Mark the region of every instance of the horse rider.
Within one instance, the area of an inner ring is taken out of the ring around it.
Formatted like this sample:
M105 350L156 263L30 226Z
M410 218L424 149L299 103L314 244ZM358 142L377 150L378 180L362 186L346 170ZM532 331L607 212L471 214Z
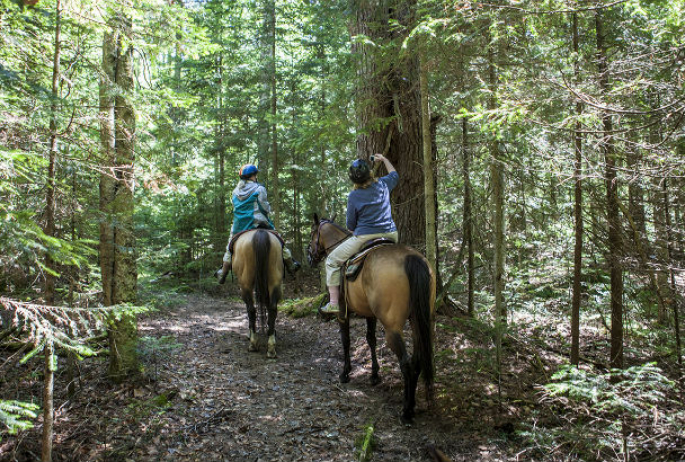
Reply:
M372 178L369 164L363 159L354 160L349 167L349 178L354 184L354 189L349 193L346 217L346 226L354 234L344 241L329 254L326 260L326 275L330 301L320 311L330 314L338 314L341 278L341 266L350 258L359 251L367 241L379 238L388 238L397 243L398 233L391 214L390 193L398 183L400 177L390 161L381 154L376 154L370 158L375 162L383 162L389 174L378 179Z
M267 198L267 193L265 187L257 182L258 168L252 164L246 164L239 171L239 181L232 194L232 201L234 209L234 218L231 232L223 259L223 267L216 272L220 285L224 283L227 275L231 268L232 255L228 248L234 235L243 231L260 228L274 230L274 225L270 218L271 208ZM294 274L300 267L300 263L293 259L291 252L284 244L283 249L283 258L285 266L290 274Z

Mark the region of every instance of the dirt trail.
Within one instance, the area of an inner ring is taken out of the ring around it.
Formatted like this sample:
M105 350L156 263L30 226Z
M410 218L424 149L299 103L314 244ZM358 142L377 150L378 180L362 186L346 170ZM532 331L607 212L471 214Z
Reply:
M313 317L295 319L281 315L277 321L278 359L268 360L263 347L259 353L248 353L246 313L242 304L206 297L199 297L159 318L146 321L141 327L150 336L173 336L181 346L159 377L167 388L178 392L172 407L163 415L158 434L149 442L147 454L152 460L301 461L344 461L357 460L358 441L369 424L373 424L375 444L372 461L410 461L431 460L426 451L428 444L435 444L449 454L461 446L461 456L452 455L454 460L474 460L473 454L463 454L464 442L445 416L427 409L423 387L419 387L416 423L408 429L399 420L402 395L401 377L397 363L389 349L384 346L382 330L378 332L382 383L374 387L369 384L370 373L369 354L364 338L365 322L354 320L352 336L353 372L350 384L339 384L338 377L341 366L340 342L336 322L325 323ZM143 446L137 454L142 458L146 452Z
M267 359L264 347L259 353L248 353L247 320L244 304L224 298L193 294L177 298L181 303L144 316L138 321L143 347L141 355L149 381L114 385L106 379L106 356L79 362L75 394L67 396L67 384L73 380L62 357L55 389L57 410L53 461L153 462L166 461L185 462L358 461L362 439L372 425L374 446L369 462L429 461L428 446L434 445L456 462L517 460L522 451L515 449L512 430L502 432L502 417L516 423L518 411L507 403L520 402L521 390L510 391L501 406L497 404L489 376L475 370L487 362L476 338L467 338L446 318L437 319L441 326L436 332L436 405L428 410L422 382L418 386L415 424L409 428L400 423L403 389L397 360L385 344L382 328L377 331L381 384L370 385L370 355L365 339L366 323L360 319L352 319L351 340L353 370L349 384L339 384L342 356L337 322L324 322L313 316L297 319L280 313L277 322L277 359ZM0 439L0 461L25 462L39 460L41 427L39 418L34 429ZM28 400L41 394L40 363L18 367L0 391L11 399ZM517 387L524 382L518 372L507 381ZM10 390L9 384L20 384Z

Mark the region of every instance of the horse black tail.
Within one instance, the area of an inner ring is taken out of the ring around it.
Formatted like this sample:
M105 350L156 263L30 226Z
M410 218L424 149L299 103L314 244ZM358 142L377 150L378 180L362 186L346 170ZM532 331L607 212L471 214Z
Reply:
M418 357L412 362L419 365L429 397L432 393L434 378L433 353L433 346L431 294L431 274L427 263L421 256L410 254L405 258L404 268L409 280L410 292L410 316L414 341L414 354Z
M269 257L271 244L269 232L262 230L257 230L253 237L253 246L256 258L255 275L255 292L257 305L259 306L260 314L263 318L266 309L270 303L270 296L268 284L269 278Z

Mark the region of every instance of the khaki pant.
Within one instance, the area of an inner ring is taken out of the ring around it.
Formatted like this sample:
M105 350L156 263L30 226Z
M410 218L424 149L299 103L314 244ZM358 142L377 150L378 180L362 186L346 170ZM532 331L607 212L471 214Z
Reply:
M344 241L330 253L326 260L326 277L328 286L339 286L341 282L340 277L340 270L345 261L346 261L360 250L367 241L379 238L387 238L397 242L398 238L398 232L393 232L353 236Z

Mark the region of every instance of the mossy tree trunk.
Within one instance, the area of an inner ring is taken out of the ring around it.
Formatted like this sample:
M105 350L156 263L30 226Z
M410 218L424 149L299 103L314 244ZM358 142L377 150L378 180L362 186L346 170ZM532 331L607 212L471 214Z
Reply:
M104 304L109 306L136 302L137 276L133 222L134 162L135 116L130 97L134 89L133 66L133 50L130 45L131 19L119 13L114 21L113 30L105 33L103 44L103 77L101 83L100 121L104 168L100 183L101 230L100 257L103 284ZM127 314L110 318L109 329L110 360L108 374L116 382L139 374L139 365L136 351L137 339L137 323L134 315Z

